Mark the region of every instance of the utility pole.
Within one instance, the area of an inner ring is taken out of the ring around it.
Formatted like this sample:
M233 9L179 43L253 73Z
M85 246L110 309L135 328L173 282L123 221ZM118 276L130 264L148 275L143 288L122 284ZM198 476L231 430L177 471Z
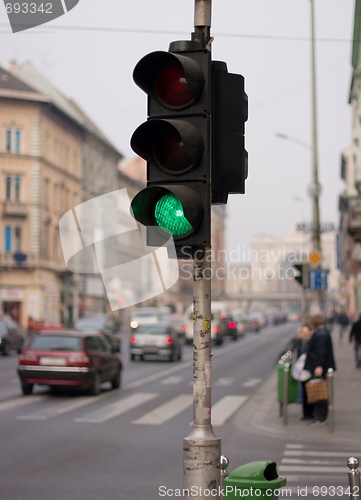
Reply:
M207 266L211 266L210 253L210 246L204 248L200 255L196 254L194 261L193 290L193 316L194 320L193 335L193 423L191 433L184 439L183 446L184 487L185 493L189 492L189 496L185 494L184 499L192 498L199 499L207 498L205 492L212 490L217 494L212 498L219 499L220 487L220 470L221 440L214 435L211 423L211 283L210 276L206 276ZM203 33L206 45L210 51L211 0L195 0L195 34ZM195 497L192 492L196 493Z
M310 188L310 194L312 198L312 220L311 243L312 252L319 252L321 255L321 239L320 222L319 199L321 192L321 186L318 180L318 154L317 131L317 109L316 86L316 67L315 44L315 33L314 10L314 0L310 0L311 4L311 56L312 78L312 182ZM315 311L319 309L322 310L322 291L316 291L314 294L316 300Z
M321 192L321 187L318 180L318 156L317 133L317 110L316 87L315 35L314 16L314 0L310 0L311 4L311 49L312 83L312 182L310 192L312 199L312 230L311 235L312 251L321 251L320 226L319 199Z

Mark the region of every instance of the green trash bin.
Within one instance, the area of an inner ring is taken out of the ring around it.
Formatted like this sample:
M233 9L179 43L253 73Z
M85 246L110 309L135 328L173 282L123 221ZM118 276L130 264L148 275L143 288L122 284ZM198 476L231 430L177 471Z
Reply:
M298 391L298 382L292 377L291 372L291 364L289 364L288 381L288 403L295 403L297 399ZM283 403L284 385L284 381L285 363L279 362L277 370L278 370L278 400L281 405Z
M233 499L254 500L258 498L266 498L272 500L277 500L280 494L280 488L286 485L286 478L278 477L275 461L255 461L241 466L230 473L228 477L224 479L224 496L228 499Z

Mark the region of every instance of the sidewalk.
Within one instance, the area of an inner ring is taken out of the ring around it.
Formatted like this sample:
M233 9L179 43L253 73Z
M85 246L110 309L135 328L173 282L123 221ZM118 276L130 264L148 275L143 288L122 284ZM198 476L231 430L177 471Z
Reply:
M234 423L240 429L247 427L249 432L254 432L272 437L324 442L341 442L361 447L361 369L355 369L353 344L349 344L349 330L345 335L340 343L338 327L332 333L334 353L337 369L334 375L334 428L332 433L327 425L313 428L307 426L307 422L300 420L302 413L302 405L294 403L288 405L288 413L287 426L283 422L283 418L279 416L280 410L277 395L277 366L271 377L236 417Z

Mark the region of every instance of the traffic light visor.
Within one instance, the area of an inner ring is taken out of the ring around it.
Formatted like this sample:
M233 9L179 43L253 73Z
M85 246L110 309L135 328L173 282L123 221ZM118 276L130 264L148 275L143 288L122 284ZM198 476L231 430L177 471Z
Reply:
M156 165L165 172L171 174L183 174L195 166L199 161L203 153L204 146L202 136L200 132L195 126L188 122L184 122L180 120L149 120L139 126L134 133L131 140L131 147L137 154L149 162Z
M202 91L204 84L204 77L203 72L199 65L191 58L166 52L157 51L149 54L142 58L135 67L133 74L133 78L136 84L146 93L152 98L165 107L171 109L182 109L187 107L197 100Z
M202 202L199 196L193 189L180 185L175 186L151 186L144 189L136 195L131 204L132 213L135 219L146 226L156 226L167 235L171 235L176 240L185 238L194 232L199 228L204 214L204 210Z

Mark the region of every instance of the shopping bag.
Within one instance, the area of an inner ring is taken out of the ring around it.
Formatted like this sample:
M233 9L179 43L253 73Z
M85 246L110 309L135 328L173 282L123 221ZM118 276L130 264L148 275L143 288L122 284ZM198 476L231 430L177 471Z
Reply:
M328 381L321 378L313 379L307 381L305 385L307 397L307 403L313 404L314 403L328 400Z
M293 378L298 381L304 382L312 378L311 372L308 372L310 371L304 369L304 366L306 358L306 354L305 353L300 355L294 365L292 365L291 372Z

